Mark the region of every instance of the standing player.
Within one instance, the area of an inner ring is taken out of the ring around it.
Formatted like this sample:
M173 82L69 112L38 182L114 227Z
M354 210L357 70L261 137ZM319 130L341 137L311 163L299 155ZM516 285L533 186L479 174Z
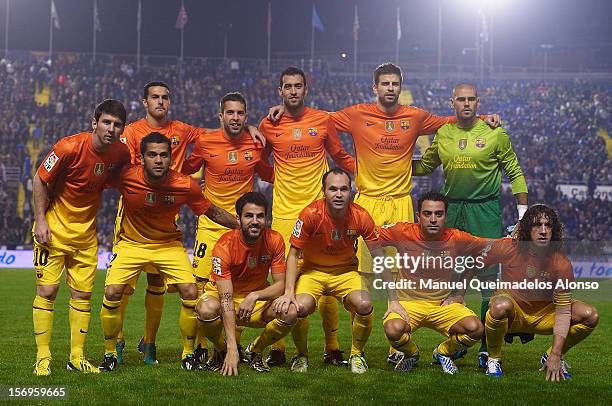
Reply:
M399 372L409 372L415 366L419 356L419 350L412 337L413 332L422 327L432 328L448 338L433 350L434 363L439 363L446 374L456 374L458 370L452 359L452 355L476 344L483 334L483 326L474 312L461 303L450 298L451 290L448 286L453 281L456 271L465 265L466 254L479 252L483 244L482 240L460 230L445 227L447 208L447 202L444 196L436 192L428 192L421 196L418 202L418 224L402 222L380 228L379 239L369 244L370 247L394 246L402 257L422 258L426 261L413 268L403 268L399 274L399 281L408 287L389 293L390 297L397 295L399 302L391 302L383 321L385 334L392 346L399 354L395 368ZM448 267L444 265L449 259L456 262ZM475 260L470 262L472 266L477 265Z
M183 340L182 365L184 369L193 370L197 365L193 353L197 322L194 312L197 296L195 279L190 269L188 256L182 245L182 231L176 227L175 218L181 206L186 203L197 215L205 214L226 227L236 227L236 220L232 215L210 203L202 194L198 183L189 177L169 169L171 162L171 141L161 133L153 132L141 140L141 165L131 165L123 169L120 177L109 184L118 187L124 201L124 214L119 225L118 239L113 248L113 257L107 270L105 293L101 314L105 343L105 357L99 368L104 371L113 371L117 365L116 339L122 325L122 315L120 301L128 282L138 275L145 266L150 266L163 276L165 284L177 286L182 302L179 324Z
M468 83L455 86L450 103L456 114L457 122L447 124L440 128L432 144L425 152L420 160L413 161L413 175L428 175L442 163L445 179L442 193L449 201L447 225L481 237L502 238L502 217L500 205L500 189L503 170L511 182L513 192L516 197L519 221L527 209L528 199L526 182L507 133L502 127L492 129L476 115L479 101L476 88ZM484 324L492 289L482 289L481 320ZM483 281L495 281L497 274L497 266L479 271L477 277ZM479 364L483 369L486 365L486 340L483 336L479 356Z
M285 113L277 123L273 124L265 119L261 121L260 130L267 139L266 153L273 153L275 181L273 192L272 221L272 229L279 231L285 240L286 255L290 247L289 239L299 213L305 206L322 197L320 179L329 170L326 155L327 150L337 165L348 172L353 173L355 165L353 158L342 148L334 125L328 113L304 106L304 99L308 91L305 74L300 68L290 67L281 72L278 93L282 99ZM324 362L336 365L345 364L337 339L338 323L338 304L335 298L323 294L318 303L322 319L325 338ZM271 366L285 364L285 354L284 341L274 344L266 362ZM308 328L307 324L301 323L292 330L294 335L298 335Z
M505 335L509 332L553 335L552 344L541 357L542 371L546 371L546 380L557 381L571 378L564 356L571 348L589 336L596 326L599 318L597 311L593 306L572 299L568 283L574 282L573 268L567 256L561 251L563 239L563 226L554 210L542 204L531 206L518 223L518 242L508 239L498 240L487 254L486 262L490 264L498 262L502 264L502 283L548 283L543 288L525 289L511 287L498 290L491 300L486 319L485 327L489 357L487 363L486 374L495 377L503 376L501 365L501 351Z
M221 123L221 128L203 133L197 138L193 152L183 166L182 173L193 174L204 166L204 178L206 183L204 194L213 204L235 215L234 204L239 197L253 190L255 171L267 182L273 182L273 170L262 156L263 148L255 143L245 128L247 117L247 104L242 94L234 92L224 95L220 102L219 118ZM192 265L198 288L198 297L202 294L204 286L210 277L212 267L211 256L212 248L220 237L229 230L204 216L200 216L196 233ZM200 336L196 356L199 362L204 362L207 356L206 337Z
M346 309L352 314L352 345L349 363L352 372L360 374L367 372L368 367L364 357L364 348L372 328L372 304L368 290L363 284L357 269L358 260L355 255L357 239L360 235L367 241L375 239L377 235L373 220L366 210L351 202L351 183L350 174L339 168L334 168L326 173L322 178L324 198L311 203L302 210L294 227L290 240L291 246L287 260L287 272L285 293L275 304L275 311L284 312L291 303L297 305L299 317L304 318L312 314L321 295L325 292L341 301ZM307 330L305 335L294 336L298 353L292 362L291 370L297 372L306 372L308 367ZM298 273L298 259L302 256L303 262Z
M85 359L83 351L91 317L91 296L98 262L97 253L96 217L102 194L104 182L125 164L130 162L129 150L117 140L123 131L126 115L123 105L118 100L105 100L96 107L92 121L93 133L83 132L60 140L47 155L33 179L34 221L34 264L37 276L36 296L33 303L34 332L37 346L37 358L34 374L40 376L50 375L51 352L49 347L52 333L55 300L64 268L67 274L66 282L70 288L69 317L71 336L70 360L67 365L69 370L76 370L86 373L100 372Z
M295 306L291 306L286 312L274 312L272 302L281 295L285 288L285 277L284 244L282 236L277 232L266 227L267 200L261 193L249 192L236 201L236 210L240 220L240 229L227 232L218 240L213 249L212 266L212 281L208 282L196 308L202 332L215 344L215 355L208 360L206 369L213 371L221 370L222 375L238 375L239 354L235 335L236 325L265 329L247 348L246 355L252 367L259 372L269 372L269 368L261 355L263 350L273 342L285 336L291 329L297 320L297 312ZM273 282L269 285L268 278L270 272ZM224 327L226 334L224 339L222 332Z

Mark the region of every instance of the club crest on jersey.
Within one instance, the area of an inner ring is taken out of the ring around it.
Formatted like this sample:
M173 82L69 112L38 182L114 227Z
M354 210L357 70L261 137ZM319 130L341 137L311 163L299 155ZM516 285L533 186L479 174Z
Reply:
M94 174L97 176L101 176L104 172L104 163L95 163L94 170Z
M484 148L486 144L484 139L482 138L476 138L475 141L475 146L480 149Z
M120 142L122 142L123 144L127 144L127 140L126 137L121 137L119 138Z
M307 130L309 135L313 137L317 136L318 132L317 128L308 128L308 130Z
M170 195L167 195L163 197L163 202L166 206L170 206L174 204L175 202L175 197Z
M248 257L247 262L247 264L248 268L252 269L256 267L258 263L258 258L256 257Z
M402 120L401 119L400 124L401 129L405 131L409 129L410 127L409 120Z
M357 238L358 236L358 231L355 229L347 229L346 234L347 238L351 240L353 240Z
M252 151L245 151L244 154L244 158L246 161L250 161L253 160L253 155Z
M526 273L529 278L533 278L535 276L536 270L534 266L528 265L526 269Z
M271 257L270 255L262 255L259 260L262 264L270 263L272 258Z
M212 272L216 274L216 275L220 275L222 274L221 263L221 259L217 257L212 257Z
M194 260L192 262L192 268L198 268L199 262Z
M146 196L145 197L145 203L151 205L155 204L156 200L156 194L152 192L147 192Z
M338 241L342 238L341 237L339 230L335 229L333 229L331 233L331 239L334 241Z
M461 150L463 150L467 147L468 141L467 139L460 139L458 144L458 148Z
M232 151L228 152L228 159L230 163L236 163L238 160L238 155L237 151Z
M395 127L395 123L392 121L385 121L385 128L387 132L391 132L393 131Z
M297 140L301 139L302 135L302 129L300 128L295 128L293 129L292 130L292 135L293 139Z
M304 222L298 219L295 224L292 234L294 237L299 238L301 234L303 223Z
M55 153L53 150L51 153L45 161L43 165L45 169L49 172L51 171L55 164L59 159L59 158Z
M176 146L180 144L180 138L177 136L173 136L170 138L171 144L172 146Z
M37 278L42 278L43 274L43 270L41 269L36 269L36 274Z

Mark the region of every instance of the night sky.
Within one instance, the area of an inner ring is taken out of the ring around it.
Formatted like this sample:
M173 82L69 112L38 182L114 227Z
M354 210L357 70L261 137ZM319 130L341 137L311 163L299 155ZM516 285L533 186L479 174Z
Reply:
M316 7L326 29L324 33L316 33L316 51L334 56L346 51L350 55L353 49L352 31L354 5L358 4L360 25L359 52L393 56L395 51L396 7L400 5L402 28L401 53L406 56L412 51L435 54L437 39L437 22L438 4L442 5L444 59L446 63L462 63L461 49L474 46L477 0L315 0ZM612 2L603 0L584 0L579 2L567 0L500 0L480 2L486 11L493 3L498 4L490 10L493 20L490 34L495 40L495 62L507 65L521 65L530 57L530 47L538 47L542 44L552 44L556 47L599 47L603 53L612 54ZM229 56L264 58L266 54L266 38L267 0L184 0L189 19L185 29L185 56L223 56L223 28L232 23L228 33ZM310 47L310 28L312 0L272 0L272 57L295 54L309 55ZM97 0L102 30L98 35L98 53L136 53L136 20L137 0ZM179 55L180 32L175 26L181 0L143 0L142 54ZM36 50L48 50L50 0L10 0L9 49ZM54 51L92 52L93 0L55 0L62 28L54 32ZM0 47L4 46L5 30L6 0L0 0Z

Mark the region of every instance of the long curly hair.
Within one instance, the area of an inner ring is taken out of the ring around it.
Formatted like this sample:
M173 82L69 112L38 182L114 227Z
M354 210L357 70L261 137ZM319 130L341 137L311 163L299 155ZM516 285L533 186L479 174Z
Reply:
M531 241L531 231L533 227L538 225L538 221L541 217L545 217L550 221L552 228L552 236L548 251L554 252L559 251L563 248L564 226L554 209L544 204L534 204L525 213L523 217L519 222L518 239L519 242L527 242ZM526 250L530 244L520 243L521 250Z

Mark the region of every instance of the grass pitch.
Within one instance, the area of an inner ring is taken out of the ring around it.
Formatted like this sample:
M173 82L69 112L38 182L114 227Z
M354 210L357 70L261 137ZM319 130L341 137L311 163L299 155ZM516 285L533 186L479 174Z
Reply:
M430 351L444 338L431 330L421 329L414 336L421 350L421 361L410 374L396 374L386 362L388 344L383 335L381 319L386 307L384 300L376 300L374 328L366 348L366 357L370 368L367 374L355 377L347 368L325 366L322 361L323 339L318 312L311 318L309 346L311 355L309 372L305 374L293 374L286 368L274 368L269 374L260 374L242 365L239 377L227 378L211 372L187 372L180 369L181 338L178 327L179 299L177 294L167 294L161 327L157 338L159 367L145 366L135 347L143 331L144 311L144 277L130 301L125 320L126 344L125 364L113 373L87 375L67 371L65 366L69 356L68 289L62 285L56 303L52 345L52 376L38 379L32 373L36 350L33 334L31 305L35 294L35 272L30 269L4 269L0 272L1 324L3 330L0 340L0 386L59 385L67 387L69 392L67 402L71 404L193 404L197 403L226 404L296 404L300 403L383 404L411 403L432 404L466 403L475 404L612 404L612 382L609 371L612 364L612 352L608 346L611 340L612 280L600 281L599 291L575 293L576 297L594 304L600 312L600 324L592 335L567 354L574 380L558 383L547 383L539 369L539 357L551 341L551 336L541 336L526 345L516 344L504 346L504 378L496 380L485 376L476 366L476 350L471 350L466 358L458 362L460 373L454 376L443 375L439 366L430 365ZM99 272L93 297L92 320L86 350L87 358L96 365L103 359L103 340L99 316L105 272ZM350 349L349 315L342 311L340 325L340 341L342 349ZM471 294L468 298L469 306L478 313L479 297ZM243 335L242 341L245 346L257 332L247 329ZM288 358L293 355L293 344L288 339ZM27 403L48 403L47 399Z

